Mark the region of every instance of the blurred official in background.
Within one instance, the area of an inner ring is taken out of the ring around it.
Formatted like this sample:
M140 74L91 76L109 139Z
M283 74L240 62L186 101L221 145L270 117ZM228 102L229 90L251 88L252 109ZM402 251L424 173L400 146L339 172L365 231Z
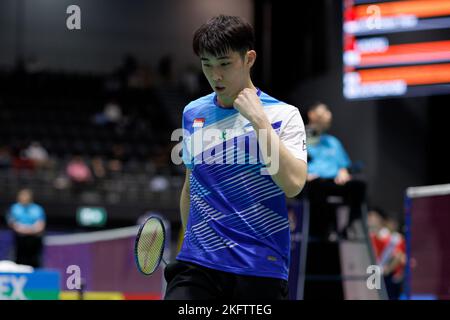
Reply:
M16 263L19 264L28 265L37 268L41 266L42 242L42 236L44 232L46 224L45 212L41 206L33 202L33 192L29 189L23 189L18 192L17 203L13 204L10 209L7 216L8 224L14 232L15 236L15 243Z

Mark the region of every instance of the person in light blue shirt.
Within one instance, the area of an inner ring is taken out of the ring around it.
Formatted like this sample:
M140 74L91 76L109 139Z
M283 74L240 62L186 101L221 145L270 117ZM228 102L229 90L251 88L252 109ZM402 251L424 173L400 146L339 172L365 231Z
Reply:
M336 182L342 183L344 181L348 181L347 178L349 175L347 170L350 166L351 162L344 148L339 140L334 136L327 134L323 134L317 139L317 143L308 145L308 152L312 160L309 164L309 169L310 179L312 180L315 176L323 178L332 179L338 178Z
M348 237L349 228L355 219L361 216L361 206L365 198L365 183L353 178L349 171L352 163L348 155L339 139L327 133L331 126L332 120L332 113L326 104L319 102L309 107L308 112L307 138L308 170L306 193L307 194L311 204L312 223L311 228L316 228L312 233L317 232L320 236L324 235L329 238L334 238L338 235L344 238ZM330 211L330 206L326 205L328 196L339 196L343 197L345 202L350 208L350 214L348 224L346 230L337 230L335 213ZM314 220L322 222L320 227ZM322 223L328 219L329 223Z
M36 268L40 266L40 261L42 249L42 237L46 224L46 217L43 208L39 205L33 202L33 192L29 189L23 189L18 192L17 202L11 206L7 216L7 220L8 224L15 234L16 252L16 263L20 264L29 265Z

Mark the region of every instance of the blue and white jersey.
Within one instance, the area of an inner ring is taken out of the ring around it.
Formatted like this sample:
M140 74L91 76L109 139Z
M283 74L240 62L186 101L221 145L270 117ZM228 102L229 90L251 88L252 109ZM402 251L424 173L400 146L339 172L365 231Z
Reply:
M290 243L289 224L284 192L277 186L268 174L258 147L256 136L252 125L235 108L224 108L217 105L217 96L213 93L192 102L185 107L183 114L183 126L185 134L183 138L183 162L192 172L190 179L190 210L182 247L176 259L198 264L213 269L243 275L288 279ZM275 131L284 145L296 158L307 161L305 128L299 110L295 107L282 102L257 90L265 112Z

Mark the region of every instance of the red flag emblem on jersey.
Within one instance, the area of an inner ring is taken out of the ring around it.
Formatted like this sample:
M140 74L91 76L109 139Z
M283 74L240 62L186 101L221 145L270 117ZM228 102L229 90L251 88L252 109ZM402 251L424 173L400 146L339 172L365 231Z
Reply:
M193 127L196 128L200 128L204 126L205 118L198 118L194 119L193 123Z

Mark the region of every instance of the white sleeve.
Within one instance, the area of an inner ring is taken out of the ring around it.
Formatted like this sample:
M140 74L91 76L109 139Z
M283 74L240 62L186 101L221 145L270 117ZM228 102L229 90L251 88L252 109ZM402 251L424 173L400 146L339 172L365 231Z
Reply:
M297 108L293 107L290 111L287 116L284 120L280 132L280 139L283 143L286 148L290 151L295 158L302 160L306 163L307 161L306 135L304 123L299 111Z

